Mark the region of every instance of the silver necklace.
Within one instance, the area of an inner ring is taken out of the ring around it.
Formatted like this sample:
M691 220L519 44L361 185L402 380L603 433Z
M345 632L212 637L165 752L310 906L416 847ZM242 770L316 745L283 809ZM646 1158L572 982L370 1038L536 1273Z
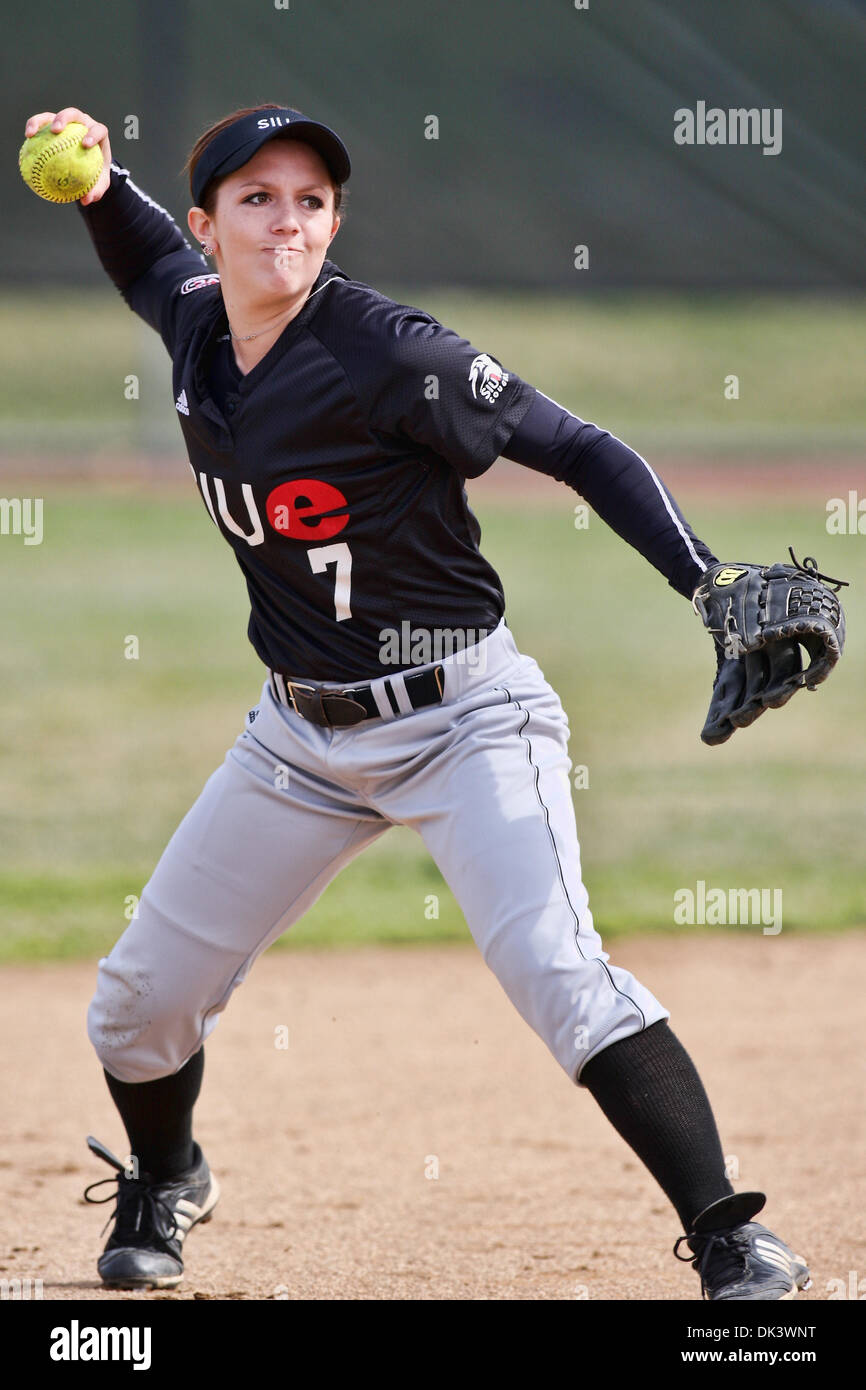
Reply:
M249 341L273 330L262 330L257 333L243 336L235 334L230 327L230 336L236 341L240 341L242 342Z
M229 325L230 337L236 341L244 342L249 341L270 331L273 329L260 330L258 333L243 336L235 334ZM326 281L325 284L330 283L330 281ZM323 284L320 288L324 288Z

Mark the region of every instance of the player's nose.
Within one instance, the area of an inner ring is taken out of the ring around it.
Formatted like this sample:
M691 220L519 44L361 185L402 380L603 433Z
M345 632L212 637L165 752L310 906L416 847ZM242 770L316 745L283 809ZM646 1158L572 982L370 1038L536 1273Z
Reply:
M272 209L271 229L274 234L290 232L299 230L301 224L299 212L292 199L282 199L274 202Z

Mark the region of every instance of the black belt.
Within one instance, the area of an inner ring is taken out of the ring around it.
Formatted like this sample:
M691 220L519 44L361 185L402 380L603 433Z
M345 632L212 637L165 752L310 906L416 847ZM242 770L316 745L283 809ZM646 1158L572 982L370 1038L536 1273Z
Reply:
M276 700L307 720L323 726L334 727L351 726L369 718L382 718L369 682L357 687L336 690L322 690L315 686L293 680L278 673L269 672L270 688ZM400 674L413 710L442 702L444 691L444 669L440 664L420 672ZM390 679L386 678L384 686L389 703L395 715L401 713ZM282 693L282 687L286 692L286 699Z

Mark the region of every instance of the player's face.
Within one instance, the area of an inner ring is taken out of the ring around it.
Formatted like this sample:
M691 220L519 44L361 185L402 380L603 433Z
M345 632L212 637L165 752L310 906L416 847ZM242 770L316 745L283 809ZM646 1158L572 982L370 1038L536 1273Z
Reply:
M209 236L220 273L230 283L233 296L259 302L305 294L319 274L330 243L341 222L334 214L334 192L326 164L312 147L300 141L274 139L263 146L249 162L229 176L219 185Z

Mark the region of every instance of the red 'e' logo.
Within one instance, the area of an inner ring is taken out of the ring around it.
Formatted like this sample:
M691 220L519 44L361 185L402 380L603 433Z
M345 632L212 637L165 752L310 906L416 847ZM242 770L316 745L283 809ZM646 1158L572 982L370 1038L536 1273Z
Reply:
M347 511L334 515L327 515L347 506L345 496L335 487L323 481L308 479L299 479L280 484L269 494L266 504L267 517L273 529L286 538L301 540L312 539L321 540L328 539L339 533L350 519Z

